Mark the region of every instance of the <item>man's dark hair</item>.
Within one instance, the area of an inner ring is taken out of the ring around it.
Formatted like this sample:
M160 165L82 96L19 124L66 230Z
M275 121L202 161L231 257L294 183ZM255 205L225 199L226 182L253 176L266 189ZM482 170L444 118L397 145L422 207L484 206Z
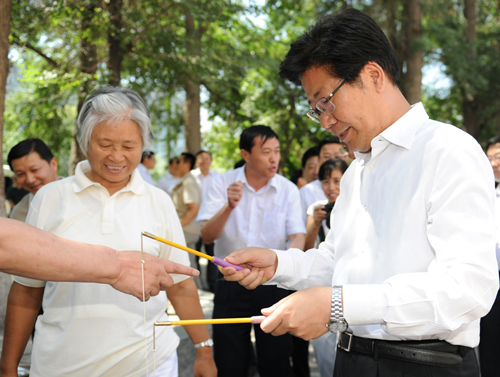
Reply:
M326 161L321 165L318 173L318 177L319 181L322 181L329 178L333 170L339 170L344 174L348 168L348 164L343 160L339 158L334 158Z
M488 150L492 145L500 143L500 135L497 135L488 140L487 144L486 145L486 153Z
M319 156L319 150L318 146L316 146L311 148L310 148L303 154L302 159L302 168L305 168L306 165L308 160L312 157L317 156Z
M381 29L372 18L360 11L352 8L348 8L337 13L320 17L310 29L291 45L290 50L281 64L279 73L281 77L289 80L300 86L303 74L312 67L324 67L331 76L352 83L357 80L362 69L368 62L374 62L380 65L393 83L399 86L400 82L400 70L397 56L389 41Z
M209 154L210 156L211 157L212 157L211 153L205 150L199 150L196 154L195 156L198 157L200 154L205 153Z
M50 163L54 156L51 151L45 143L41 140L37 138L30 138L20 142L13 147L10 151L8 155L8 163L12 171L14 170L12 166L12 161L23 157L27 155L32 152L35 152L39 154L40 158Z
M341 144L341 143L338 137L334 136L329 136L331 137L327 137L321 141L318 145L318 155L319 153L323 147L324 146L328 144Z
M276 138L279 142L279 137L270 127L262 125L254 125L243 130L240 139L239 146L241 150L245 150L250 153L252 148L255 144L255 138L258 137L262 138L261 144L263 144L269 139Z
M141 159L141 164L146 158L148 159L152 157L155 153L152 151L143 151Z
M175 156L175 157L170 158L169 161L169 165L175 162L176 163L178 163L179 162L178 157Z
M187 152L183 152L181 155L181 158L183 155L185 161L190 163L190 170L192 170L195 166L196 161L196 157L191 153Z

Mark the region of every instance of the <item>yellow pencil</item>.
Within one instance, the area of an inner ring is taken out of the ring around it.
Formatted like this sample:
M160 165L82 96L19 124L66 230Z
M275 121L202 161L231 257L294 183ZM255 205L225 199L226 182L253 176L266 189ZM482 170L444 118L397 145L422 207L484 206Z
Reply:
M254 316L246 318L232 318L210 319L189 320L167 321L157 321L153 324L156 326L189 325L197 325L220 324L229 324L246 323L259 324L267 317L263 316Z
M206 259L217 265L224 267L232 267L237 270L241 270L245 268L245 267L237 265L232 264L228 262L217 257L213 257L182 245L176 243L152 234L148 232L143 231L142 234L143 235L158 241L180 249L198 256Z

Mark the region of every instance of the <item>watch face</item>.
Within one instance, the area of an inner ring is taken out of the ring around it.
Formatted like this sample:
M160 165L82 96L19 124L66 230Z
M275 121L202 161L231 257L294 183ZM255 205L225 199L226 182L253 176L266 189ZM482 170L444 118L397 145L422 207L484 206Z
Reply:
M328 327L329 327L329 331L335 333L339 332L343 332L347 330L348 326L346 322L344 321L341 321L337 322L331 322Z

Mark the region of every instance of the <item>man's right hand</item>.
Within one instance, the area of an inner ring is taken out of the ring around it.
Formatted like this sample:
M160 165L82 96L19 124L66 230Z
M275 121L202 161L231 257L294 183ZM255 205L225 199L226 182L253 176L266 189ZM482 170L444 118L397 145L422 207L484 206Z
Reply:
M146 302L150 297L158 295L160 291L168 290L174 283L170 273L181 274L192 276L199 276L199 271L193 268L186 266L164 259L156 257L144 252L144 297ZM141 253L137 251L120 251L118 255L120 267L120 272L118 276L110 285L114 288L124 293L130 294L142 301L143 297L141 258Z
M243 184L241 181L237 181L229 186L227 190L228 198L228 204L231 209L234 209L238 204L242 196L243 192Z
M246 267L245 269L238 271L231 267L219 267L219 269L227 281L237 281L243 286L248 289L254 289L272 278L277 270L278 260L276 253L272 250L264 248L254 247L248 247L243 249L235 251L225 258L228 262Z

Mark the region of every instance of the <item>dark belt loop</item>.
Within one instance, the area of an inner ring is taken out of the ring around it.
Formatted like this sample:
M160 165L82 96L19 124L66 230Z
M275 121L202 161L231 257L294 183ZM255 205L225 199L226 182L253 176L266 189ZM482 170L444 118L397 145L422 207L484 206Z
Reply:
M379 342L378 340L374 340L373 343L373 350L372 348L373 356L375 361L378 361L379 357Z

